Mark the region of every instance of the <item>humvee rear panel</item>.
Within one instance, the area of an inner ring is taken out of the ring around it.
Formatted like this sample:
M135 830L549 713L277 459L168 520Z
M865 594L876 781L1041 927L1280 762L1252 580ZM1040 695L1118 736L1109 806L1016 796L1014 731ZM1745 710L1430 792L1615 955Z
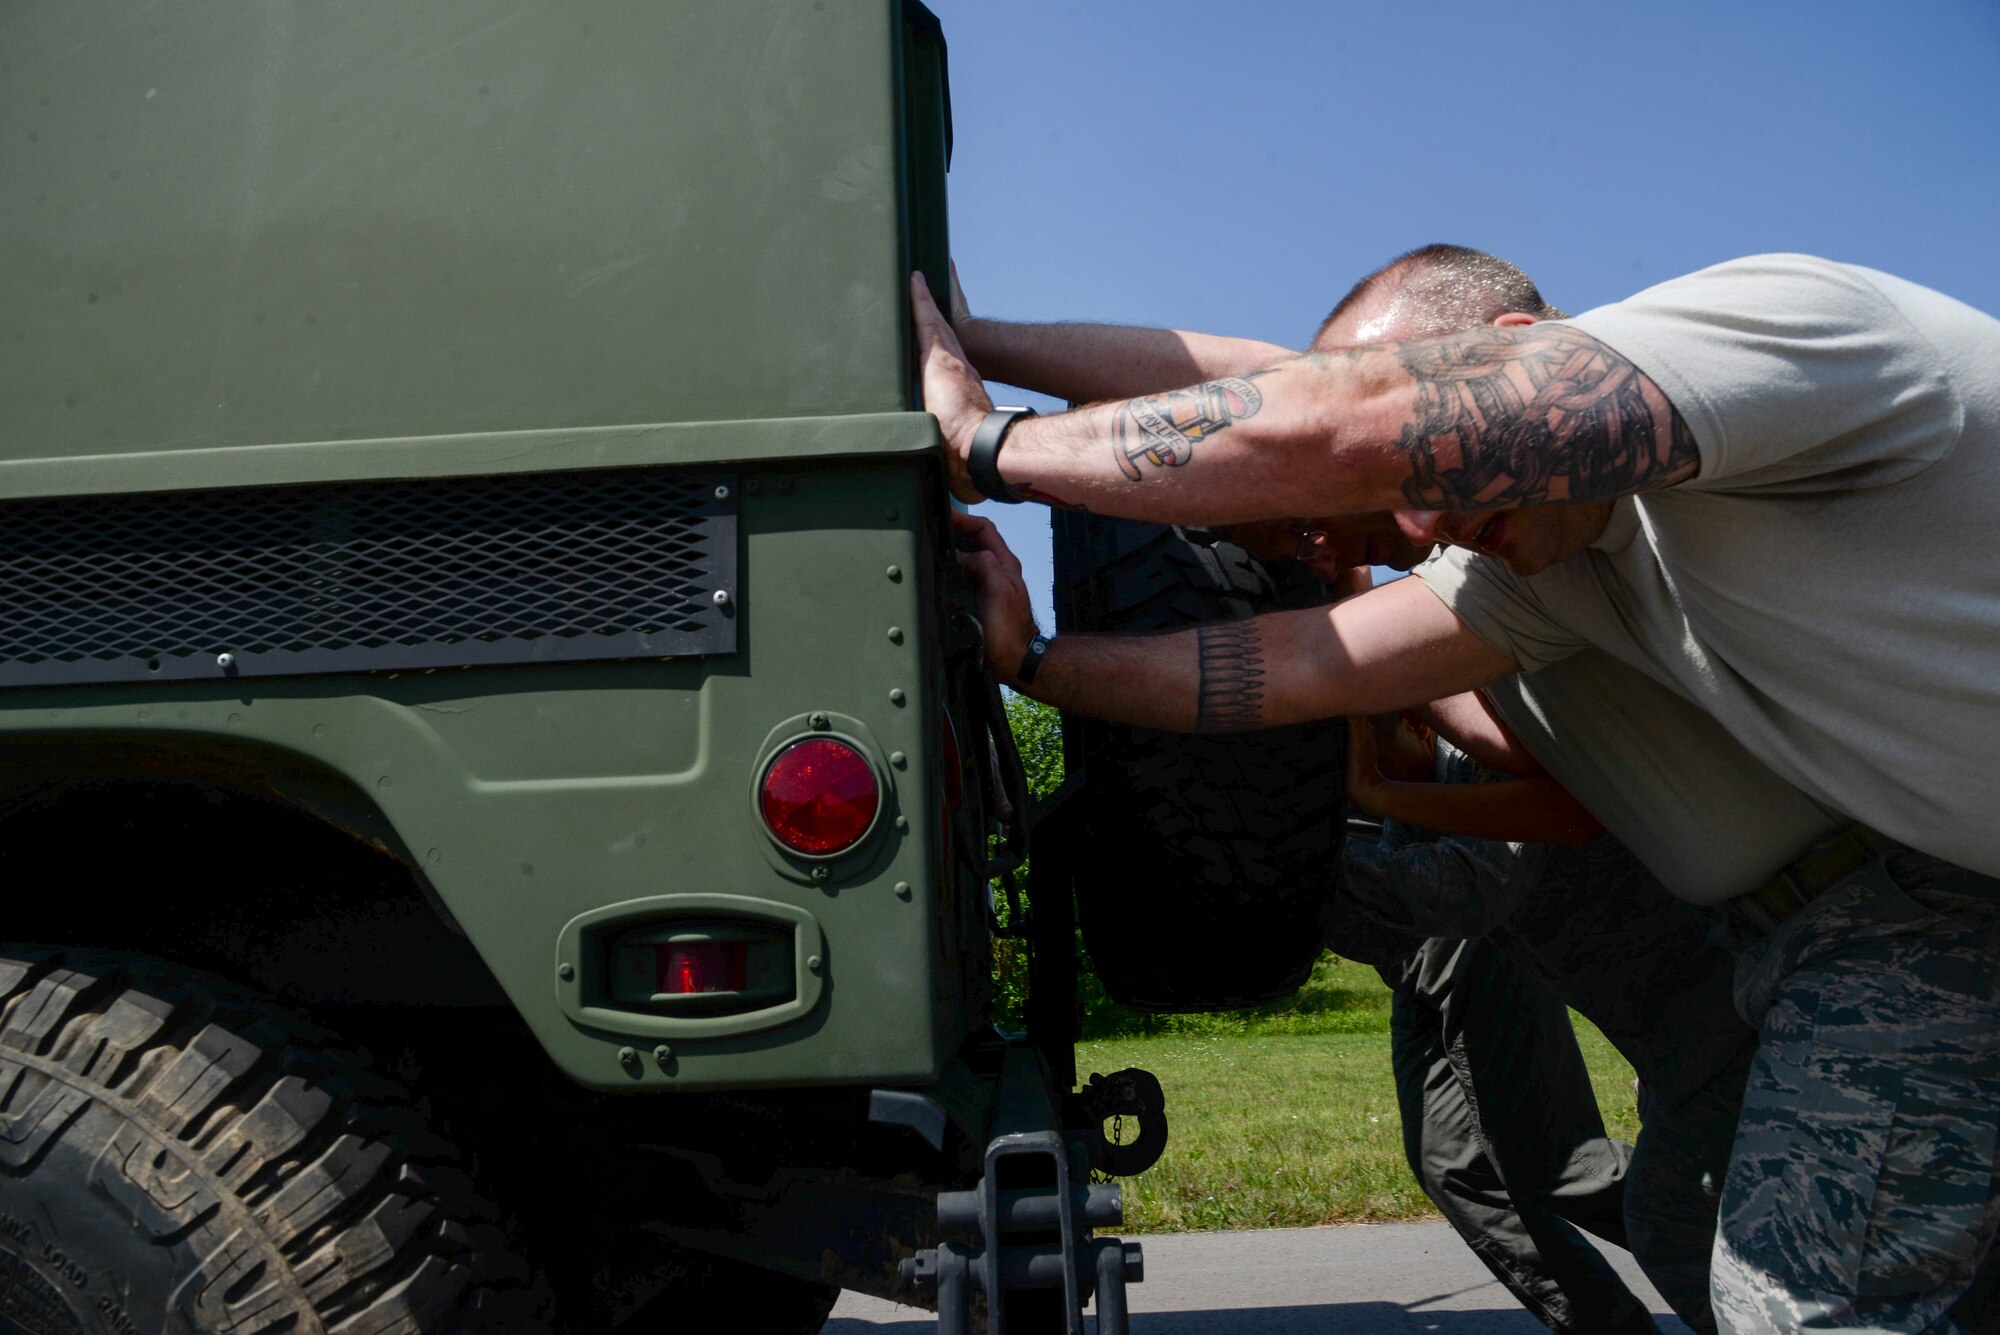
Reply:
M483 0L281 0L251 6L10 5L1 16L0 279L0 495L341 476L436 475L507 456L469 453L462 437L527 432L510 446L542 467L591 462L564 433L601 428L895 412L906 407L903 210L941 207L942 144L917 168L919 201L905 191L906 94L927 124L942 117L936 87L905 75L905 18L890 0L750 0L665 6L492 5ZM364 440L400 446L329 450L341 463L238 462L185 481L175 468L211 451ZM698 437L661 452L702 459ZM60 460L103 465L87 473L50 467Z
M252 6L13 5L0 14L0 762L59 772L66 753L167 755L261 788L340 787L367 834L420 869L550 1055L576 1080L609 1089L927 1082L978 1015L943 836L940 490L931 420L912 411L904 274L942 268L945 116L941 49L920 15L886 0L591 6L283 0ZM856 850L824 861L785 853L757 818L761 766L808 734L848 739L878 775L883 812ZM761 979L741 1002L635 995L631 961L675 933L749 938Z

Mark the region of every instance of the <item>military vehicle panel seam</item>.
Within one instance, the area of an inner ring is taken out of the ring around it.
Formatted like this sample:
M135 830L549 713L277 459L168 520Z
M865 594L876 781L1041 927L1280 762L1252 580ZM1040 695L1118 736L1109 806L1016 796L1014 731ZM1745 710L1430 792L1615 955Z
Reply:
M915 412L678 423L197 448L163 447L157 450L94 455L0 459L0 500L55 496L178 491L323 482L452 477L664 465L733 464L926 454L938 446L935 418Z

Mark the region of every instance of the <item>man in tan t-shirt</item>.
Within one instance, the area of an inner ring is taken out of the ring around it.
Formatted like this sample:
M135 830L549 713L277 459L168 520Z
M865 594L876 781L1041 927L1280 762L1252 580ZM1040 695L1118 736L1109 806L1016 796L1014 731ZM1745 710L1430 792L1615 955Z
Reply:
M1764 905L1739 997L1764 1041L1725 1198L1715 1300L1727 1329L1929 1329L1965 1291L1995 1232L1994 1148L2000 1132L2000 827L1986 766L2000 736L2000 551L1977 543L1934 561L1936 539L1986 532L2000 516L2000 322L1890 275L1795 255L1725 264L1565 322L1520 318L1491 328L1299 358L1261 346L1167 334L1202 384L1028 422L996 421L965 352L916 284L926 400L945 432L947 467L960 498L1036 499L1153 521L1209 524L1337 515L1304 531L1357 532L1370 560L1383 544L1458 546L1410 579L1333 607L1149 638L1035 635L1016 564L989 524L961 520L994 669L1031 695L1080 711L1166 729L1239 728L1406 707L1600 648L1724 725L1762 764L1857 827L1793 878L1791 904ZM967 332L986 369L1005 379L1012 357L1063 355L1063 326L1025 326L1027 353L1005 327L975 324ZM1392 269L1374 297L1393 305L1399 286L1426 276Z

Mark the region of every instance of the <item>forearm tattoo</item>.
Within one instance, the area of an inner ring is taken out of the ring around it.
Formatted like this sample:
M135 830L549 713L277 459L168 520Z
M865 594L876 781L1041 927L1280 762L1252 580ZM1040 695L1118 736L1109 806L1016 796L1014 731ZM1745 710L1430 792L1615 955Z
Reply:
M1629 361L1588 335L1564 325L1542 325L1516 329L1481 329L1450 337L1396 345L1398 359L1416 384L1416 410L1397 442L1407 452L1411 472L1402 489L1410 505L1429 510L1492 509L1551 502L1600 500L1679 481L1695 474L1699 460L1694 438L1677 411L1659 395L1657 408L1647 399L1645 378Z
M1255 619L1201 626L1196 629L1199 675L1195 727L1197 731L1242 731L1263 727L1262 697L1266 686L1263 647Z
M1251 380L1266 373L1261 371L1246 377L1230 377L1164 393L1134 399L1120 407L1113 421L1114 455L1122 472L1131 481L1143 480L1142 463L1161 468L1182 466L1192 458L1196 444L1229 427L1234 422L1254 415L1262 405L1263 395Z

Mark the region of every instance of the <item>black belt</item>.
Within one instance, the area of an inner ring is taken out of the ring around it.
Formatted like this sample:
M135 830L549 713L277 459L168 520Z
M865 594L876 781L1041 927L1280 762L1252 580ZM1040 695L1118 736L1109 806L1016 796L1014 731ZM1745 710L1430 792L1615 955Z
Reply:
M1880 855L1900 845L1885 836L1859 823L1851 823L1787 864L1757 889L1723 903L1731 921L1760 935L1767 935L1816 897Z

